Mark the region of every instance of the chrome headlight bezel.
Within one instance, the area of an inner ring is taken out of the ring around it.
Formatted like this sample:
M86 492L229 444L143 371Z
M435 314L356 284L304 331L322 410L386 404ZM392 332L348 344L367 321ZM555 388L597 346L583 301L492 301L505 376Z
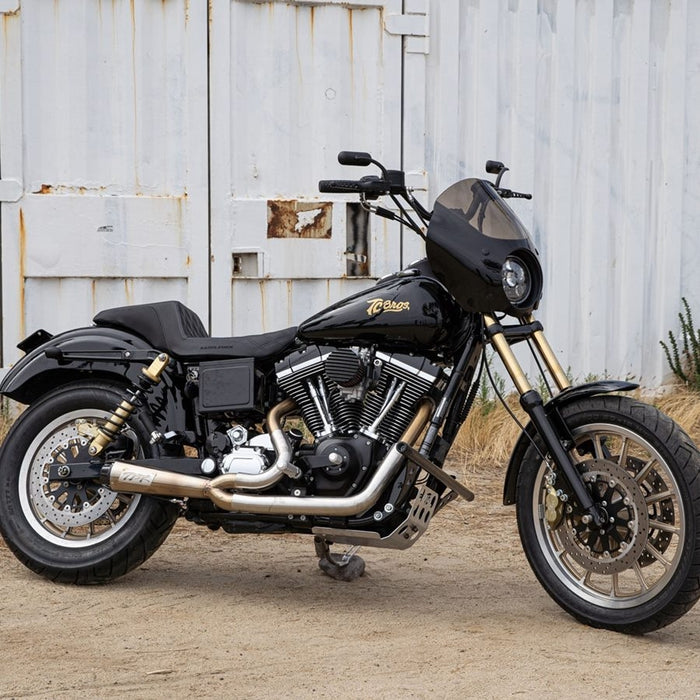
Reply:
M501 284L505 297L515 310L526 311L532 310L539 300L542 289L542 274L538 261L528 251L522 250L507 256L501 268Z

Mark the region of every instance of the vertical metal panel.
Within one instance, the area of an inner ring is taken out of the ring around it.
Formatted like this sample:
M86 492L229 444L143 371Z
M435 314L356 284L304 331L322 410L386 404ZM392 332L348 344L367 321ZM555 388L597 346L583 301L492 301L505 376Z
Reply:
M426 150L433 196L455 179L483 171L486 158L499 158L511 167L507 182L517 189L534 191L534 202L515 206L525 221L532 226L546 269L545 300L540 314L565 366L577 373L632 375L651 386L667 375L658 341L675 326L681 294L699 308L700 284L695 273L700 251L697 230L700 205L696 187L700 173L700 44L700 6L686 0L496 0L446 1L431 4L431 51L428 61L428 123Z
M17 182L20 196L22 189L22 146L23 140L22 117L21 22L18 11L0 13L0 89L0 177L2 181L11 180ZM2 286L0 297L2 304L1 364L5 364L17 354L13 347L17 340L18 330L22 325L19 301L23 299L19 253L22 242L15 227L15 234L7 243L5 233L8 216L13 211L13 217L17 222L17 210L12 202L18 199L14 196L7 201L0 200L0 233L2 237L0 245L2 267L0 279ZM8 347L13 349L11 355L3 350Z
M87 323L96 308L177 296L206 318L210 310L215 334L250 333L291 324L368 282L348 278L346 203L356 198L318 196L317 179L365 174L338 166L334 157L341 148L369 150L393 168L401 162L426 204L455 179L481 173L487 157L506 161L510 186L534 192L534 202L516 202L517 210L533 231L545 263L546 293L541 315L565 365L578 374L632 375L653 386L667 374L657 341L674 328L681 295L700 308L700 195L700 3L689 0L306 0L295 2L231 0L153 2L60 0L5 4L11 11L0 15L0 223L2 230L4 363L14 360L16 340L39 324L53 329ZM268 201L299 201L289 212L332 201L331 238L268 237ZM374 218L369 243L371 276L387 273L399 266L397 227ZM404 262L423 252L419 241L407 235L403 243Z
M337 293L354 284L338 282L347 275L346 203L356 197L318 195L318 179L343 176L335 155L342 149L371 150L378 157L395 164L400 162L401 37L384 32L384 14L401 14L401 0L345 2L247 2L240 0L213 0L211 30L211 166L212 266L212 321L215 334L255 332L297 323L330 301L327 288ZM293 202L333 202L331 238L298 238L268 234L268 200L285 200L293 210ZM397 228L375 219L370 240L370 274L383 275L398 265L399 243ZM233 253L239 256L259 256L259 272L252 276L233 273ZM355 169L344 171L348 179L367 174ZM294 291L294 307L286 292L288 278Z
M207 7L184 0L164 3L150 2L75 0L50 3L25 2L11 19L14 54L7 45L0 53L0 75L13 74L16 89L3 100L1 120L4 125L9 103L20 112L12 134L3 133L2 169L12 156L23 184L23 195L17 203L2 204L4 346L6 363L16 358L15 342L38 325L53 331L89 323L96 308L177 296L206 316L208 308L207 155Z

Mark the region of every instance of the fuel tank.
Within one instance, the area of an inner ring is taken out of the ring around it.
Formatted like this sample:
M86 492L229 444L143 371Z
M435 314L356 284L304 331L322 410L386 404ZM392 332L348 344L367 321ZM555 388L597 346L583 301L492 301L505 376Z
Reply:
M438 349L447 343L451 336L451 331L458 325L463 313L447 290L435 279L425 274L425 270L419 267L407 269L381 281L373 287L342 300L305 321L298 327L298 335L302 340L351 345L374 344L408 352L419 350Z

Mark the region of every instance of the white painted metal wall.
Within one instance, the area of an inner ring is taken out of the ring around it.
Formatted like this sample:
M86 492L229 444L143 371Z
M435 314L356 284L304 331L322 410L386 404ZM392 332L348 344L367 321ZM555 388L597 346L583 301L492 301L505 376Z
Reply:
M668 372L658 343L670 328L676 329L682 294L700 311L700 3L689 0L441 0L431 4L431 49L428 72L426 159L433 193L465 174L481 171L485 158L501 159L512 168L507 184L535 195L532 203L515 206L534 232L546 269L545 299L540 313L553 345L561 350L562 362L580 376L590 373L638 377L647 385L658 384Z
M674 327L681 294L700 309L700 237L700 3L689 0L393 0L262 2L253 0L0 0L0 226L2 234L3 362L16 360L15 342L39 325L53 331L87 323L100 307L175 297L194 307L217 334L250 333L289 325L370 281L348 273L347 197L328 198L316 192L317 179L360 174L334 162L338 149L367 149L391 167L404 167L427 203L455 179L482 173L486 158L498 158L510 165L509 185L535 193L534 201L516 206L534 232L546 269L546 295L541 314L551 340L575 374L635 375L648 385L660 382L666 372L658 340ZM367 242L368 266L359 274L380 275L421 254L421 245L382 221L373 220ZM293 219L282 226L272 215L278 205Z
M338 177L337 153L344 149L372 149L377 157L396 164L400 161L402 37L385 31L385 17L401 13L401 0L359 0L351 2L256 3L237 0L217 0L212 3L211 84L212 327L215 334L233 334L269 330L298 324L312 313L369 284L367 279L348 277L346 221L346 203L358 201L356 197L318 194L318 179ZM374 220L363 254L369 257L367 272L377 277L394 270L398 264L399 236L380 220ZM322 231L314 222L325 203L328 222ZM271 210L276 204L292 216L272 221ZM305 218L294 217L294 207L310 215ZM345 177L362 176L356 169Z

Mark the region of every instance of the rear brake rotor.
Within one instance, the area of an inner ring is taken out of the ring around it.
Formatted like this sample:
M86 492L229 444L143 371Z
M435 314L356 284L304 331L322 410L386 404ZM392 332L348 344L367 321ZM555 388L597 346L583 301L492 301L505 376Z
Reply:
M69 424L57 433L39 449L30 472L29 493L32 502L44 519L61 528L70 528L85 525L106 514L117 495L105 486L92 482L72 483L68 480L49 480L49 466L55 462L68 466L73 462L88 462L90 457L88 453L89 439L80 433L74 424Z

